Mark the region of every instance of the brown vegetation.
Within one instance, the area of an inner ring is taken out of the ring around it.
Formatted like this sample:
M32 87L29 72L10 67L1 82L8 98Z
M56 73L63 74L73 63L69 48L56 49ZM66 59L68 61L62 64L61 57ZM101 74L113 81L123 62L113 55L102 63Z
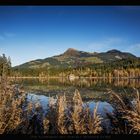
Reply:
M81 96L78 90L75 91L72 99L68 100L65 95L54 98L55 97L50 97L47 111L44 117L42 106L37 102L35 104L26 100L26 94L16 86L11 85L3 79L1 79L0 90L0 134L10 134L8 133L17 134L58 134L99 134L106 133L102 126L101 122L104 121L97 112L98 103L95 108L91 111L88 105L83 103ZM111 103L114 108L113 114L107 114L111 122L112 129L110 133L115 134L140 134L140 98L137 90L137 95L133 102L124 95L123 94L119 95L111 91L109 95L112 98Z
M52 134L97 134L101 133L102 129L101 124L101 119L99 115L97 113L97 106L92 113L91 111L90 111L88 106L84 107L83 104L80 94L78 91L79 90L76 90L73 97L73 100L70 102L67 101L65 95L63 96L58 97L58 99L55 103L54 99L51 98L49 104L49 112L46 118L48 118L47 121L45 120L47 124L44 126L48 125L49 128L51 128L50 131L47 127L48 132L46 132L47 134L51 133ZM49 125L48 124L49 121ZM51 127L52 126L54 127Z
M137 89L136 91L136 95L133 101L127 98L127 96L122 94L121 95L117 95L117 94L111 91L112 92L110 92L113 99L114 111L113 114L108 114L109 119L110 118L112 126L112 132L110 133L123 134L140 134L140 102L139 93Z
M24 101L25 97L25 94L23 94L18 98L17 98L19 95L17 89L13 87L8 85L5 80L1 79L0 90L0 134L7 133L11 133L15 131L22 121L22 105Z
M26 94L22 92L21 94L20 90L15 86L10 86L4 82L1 83L0 102L0 134L8 133L12 133L33 134L96 134L101 133L102 129L101 124L101 119L99 115L97 113L97 106L92 113L91 111L90 111L88 106L84 107L83 102L81 98L80 93L76 90L73 97L73 100L70 102L67 101L65 95L63 96L59 96L58 99L54 99L52 96L49 101L47 113L45 117L43 117L42 110L41 106L38 103L34 104L30 102L27 102L26 98Z

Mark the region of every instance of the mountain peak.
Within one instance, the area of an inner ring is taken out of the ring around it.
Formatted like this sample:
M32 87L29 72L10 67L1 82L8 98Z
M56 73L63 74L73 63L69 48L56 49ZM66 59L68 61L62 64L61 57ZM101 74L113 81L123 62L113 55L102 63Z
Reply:
M64 53L64 55L71 56L78 56L79 55L79 51L73 48L68 48Z
M65 51L68 52L73 51L77 51L77 50L73 48L69 48Z
M120 53L122 52L116 49L112 49L112 50L107 51L107 53Z
M32 62L27 62L21 65L14 67L17 68L37 68L37 69L41 67L44 68L48 67L48 66L52 68L66 68L75 66L76 67L87 64L91 64L92 65L96 63L105 63L112 62L123 59L136 59L137 57L130 53L124 52L118 51L120 50L113 49L106 52L99 53L93 52L95 53L86 52L77 50L73 48L69 48L63 53L59 55L43 59L39 59L31 61Z

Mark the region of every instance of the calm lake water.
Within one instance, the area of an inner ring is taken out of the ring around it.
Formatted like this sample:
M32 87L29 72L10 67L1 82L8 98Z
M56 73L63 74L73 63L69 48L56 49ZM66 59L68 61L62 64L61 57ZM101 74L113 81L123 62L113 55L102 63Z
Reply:
M105 116L106 112L112 112L113 108L109 101L110 98L107 93L110 88L112 90L119 94L120 93L125 92L131 99L133 95L133 89L134 87L138 89L139 91L140 87L140 79L89 79L87 78L79 79L71 81L68 79L61 79L63 78L55 79L47 79L43 78L41 79L23 79L13 80L13 83L17 84L22 85L24 89L28 95L28 100L32 101L34 103L38 101L41 105L44 111L47 109L47 105L48 103L49 97L54 96L64 95L65 94L68 99L72 97L74 93L75 89L78 89L84 102L88 104L90 108L90 109L94 109L95 106L97 102L99 103L98 108L98 113L99 113L103 116Z
M102 125L107 129L107 133L110 133L111 128L110 121L107 116L106 114L108 113L112 113L113 111L113 104L110 100L110 95L108 94L108 90L112 90L116 93L119 94L121 93L126 94L133 102L133 99L136 94L136 92L134 92L134 88L137 88L140 92L140 79L91 79L87 78L79 79L71 81L68 79L60 79L62 78L54 79L47 79L44 78L40 79L22 79L12 80L12 83L17 84L23 87L23 88L27 94L27 101L31 102L34 104L38 102L42 107L44 116L47 112L47 110L49 99L49 97L54 97L62 95L65 93L67 100L71 100L73 96L76 89L78 89L81 95L84 105L88 104L90 109L90 110L94 111L93 110L97 104L98 103L97 113L103 118L102 121Z

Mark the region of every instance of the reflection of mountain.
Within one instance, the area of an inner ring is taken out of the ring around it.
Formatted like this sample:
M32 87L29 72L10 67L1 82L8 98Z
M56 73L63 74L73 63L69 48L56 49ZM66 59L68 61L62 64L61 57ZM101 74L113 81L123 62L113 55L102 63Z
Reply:
M128 96L135 95L134 93L133 95L134 90L133 87L135 87L138 89L140 89L140 80L138 79L83 79L85 78L78 80L76 79L75 81L71 82L67 79L66 78L50 79L49 80L44 78L43 80L41 79L16 79L19 81L12 81L23 85L26 92L27 92L44 95L49 96L64 95L64 92L69 98L73 97L73 94L76 88L77 89L79 90L83 100L86 101L91 101L96 100L103 101L107 101L109 100L108 96L106 96L108 92L107 93L108 89L111 89L117 93L123 92L124 90L125 89Z
M80 79L76 79L72 81L72 82L66 79L63 79L62 81L61 77L59 80L58 78L58 82L62 83L60 84L65 84L66 86L66 84L70 86L70 85L77 86L83 88L81 87L85 88L83 87L89 88L93 88L97 87L99 89L105 88L120 87L125 87L123 88L127 87L134 88L132 87L139 88L140 88L140 79L128 79L130 78L122 79L117 79L107 78L97 79L99 78L93 79L84 79L86 78Z
M39 59L28 62L23 64L19 66L16 66L16 68L44 68L49 66L49 68L53 67L54 68L67 68L80 66L88 64L102 63L106 62L110 62L118 60L131 58L133 59L137 58L137 57L129 53L122 52L117 50L112 50L105 52L101 53L97 53L93 52L93 53L81 51L75 50L77 49L70 48L62 54L55 56L43 59Z
M31 86L46 86L46 90L49 86L49 88L54 87L54 89L58 89L70 87L79 88L85 88L94 89L101 90L110 88L110 89L115 87L118 88L131 88L135 87L136 88L140 88L140 79L128 79L130 78L122 79L103 78L87 79L89 78L76 79L72 81L68 80L70 79L65 78L49 79L45 78L41 78L39 79L21 79L17 79L19 83L24 83L24 85ZM13 82L15 82L14 80ZM17 81L16 82L17 84Z

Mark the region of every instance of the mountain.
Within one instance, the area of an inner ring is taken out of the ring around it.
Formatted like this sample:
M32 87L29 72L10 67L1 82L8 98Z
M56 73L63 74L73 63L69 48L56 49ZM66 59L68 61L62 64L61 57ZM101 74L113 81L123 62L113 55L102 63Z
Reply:
M96 56L105 62L109 62L118 60L127 59L134 59L138 58L134 55L130 53L126 52L122 52L118 50L112 49L114 50L110 50L104 53L100 53L96 55Z
M79 51L75 49L71 48L69 48L69 49L65 51L62 55L57 55L59 56L72 57L89 57L93 55L87 52Z
M47 58L43 59L39 59L28 62L25 63L15 67L13 68L43 68L47 67L54 68L68 68L72 67L83 66L87 64L92 64L90 65L97 63L104 63L111 62L124 59L136 59L138 58L134 55L130 53L124 52L122 52L118 50L112 49L114 50L108 50L110 51L100 53L94 52L91 53L89 52L80 51L73 48L70 48L67 50L62 54Z

